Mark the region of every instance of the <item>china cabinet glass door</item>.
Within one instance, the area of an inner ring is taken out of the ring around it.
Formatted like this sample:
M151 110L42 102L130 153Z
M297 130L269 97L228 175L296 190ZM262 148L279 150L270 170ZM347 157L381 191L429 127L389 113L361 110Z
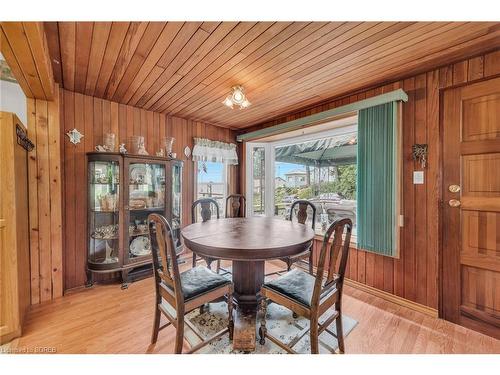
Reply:
M125 217L128 224L128 230L125 234L125 263L131 263L145 261L150 261L151 247L149 242L148 233L147 218L150 213L155 212L165 216L166 167L164 163L145 162L141 160L130 160L125 166L128 170L128 193L126 197L125 210Z
M120 168L119 160L109 160L89 161L88 167L89 216L88 214L89 227L88 268L95 270L103 270L115 268L120 264L119 253L119 224Z
M182 222L182 162L174 161L172 163L172 193L171 226L172 230L177 253L183 250L182 249L180 234Z

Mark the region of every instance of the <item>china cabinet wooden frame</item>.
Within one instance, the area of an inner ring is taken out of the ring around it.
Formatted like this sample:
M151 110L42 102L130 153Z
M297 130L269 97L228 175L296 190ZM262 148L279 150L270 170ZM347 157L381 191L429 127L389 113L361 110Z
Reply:
M120 272L124 288L131 279L129 273L135 270L150 274L152 261L149 245L146 217L151 213L160 213L171 223L175 237L177 254L181 253L180 227L182 220L182 161L163 157L96 152L87 153L88 216L87 221L87 285L92 286L95 274Z

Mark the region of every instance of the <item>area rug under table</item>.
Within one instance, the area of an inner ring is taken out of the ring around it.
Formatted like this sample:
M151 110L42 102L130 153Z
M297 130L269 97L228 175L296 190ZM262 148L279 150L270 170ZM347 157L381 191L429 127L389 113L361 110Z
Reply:
M309 321L303 317L293 318L291 310L276 304L272 303L268 306L266 318L266 326L269 333L285 343L290 342L301 330L309 325ZM203 314L199 314L199 308L186 315L186 317L199 331L206 338L212 336L227 326L228 322L227 304L224 301L219 303L211 303ZM227 333L195 353L207 354L238 354L245 352L233 349ZM338 348L337 339L325 331L319 335L320 343L320 353L329 353L330 351ZM257 342L256 349L252 354L281 354L287 352L266 338L265 345L261 345ZM294 350L300 353L310 353L310 343L309 334L307 334L294 346ZM342 318L343 323L344 337L348 335L357 324L356 320L344 315ZM185 337L191 345L196 345L200 340L186 327ZM330 330L336 333L335 322L328 326ZM331 315L331 310L324 315L325 319ZM260 322L257 320L256 330ZM257 340L259 337L257 332Z

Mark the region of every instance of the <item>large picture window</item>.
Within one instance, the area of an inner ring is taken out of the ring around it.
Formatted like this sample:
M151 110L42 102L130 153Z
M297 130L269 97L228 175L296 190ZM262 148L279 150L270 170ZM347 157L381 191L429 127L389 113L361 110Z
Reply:
M316 206L317 213L315 229L317 233L322 233L336 218L349 217L354 222L354 232L356 225L357 131L356 118L352 118L348 125L306 136L299 136L271 142L247 143L247 160L252 160L247 165L247 176L251 176L251 186L247 186L252 204L247 207L247 214L273 216L285 219L289 219L291 204L298 199L307 199Z
M307 200L316 207L315 231L319 234L325 231L334 220L344 218L352 219L353 226L353 241L357 242L358 248L393 257L398 256L399 228L402 222L400 201L401 157L398 105L395 101L362 109L346 123L345 119L330 123L332 129L314 133L277 140L271 136L270 142L247 143L247 197L253 204L247 208L247 215L263 215L289 219L292 203L298 199Z

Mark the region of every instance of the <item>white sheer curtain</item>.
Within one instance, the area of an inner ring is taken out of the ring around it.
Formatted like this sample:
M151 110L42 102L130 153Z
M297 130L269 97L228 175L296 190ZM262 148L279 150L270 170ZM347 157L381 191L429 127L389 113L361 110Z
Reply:
M199 161L220 162L225 163L228 165L238 165L238 158L236 150L236 144L228 143L206 139L200 138L194 138L194 144L195 144L192 155L194 161Z

